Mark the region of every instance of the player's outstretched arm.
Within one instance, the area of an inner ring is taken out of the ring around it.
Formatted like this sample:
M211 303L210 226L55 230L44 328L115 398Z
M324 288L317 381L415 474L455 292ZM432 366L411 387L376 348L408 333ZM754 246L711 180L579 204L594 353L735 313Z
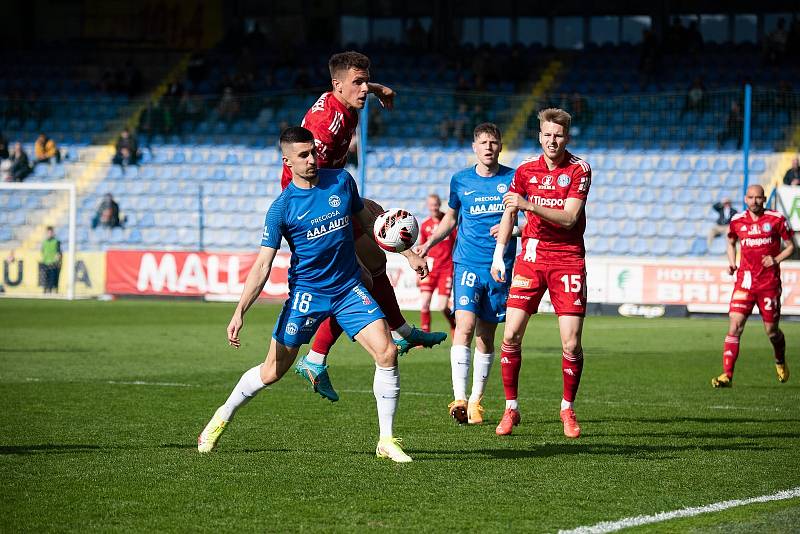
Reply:
M431 248L446 238L454 229L456 227L458 214L456 210L451 208L446 213L438 225L436 230L430 237L427 242L420 245L417 249L417 253L424 258Z
M393 109L394 103L394 99L396 95L395 91L390 88L374 82L368 83L369 92L376 95L382 107L390 110Z
M243 320L244 316L247 311L257 299L264 287L269 277L271 267L277 252L274 248L262 246L245 282L241 297L228 326L227 330L229 345L239 348L240 344L239 333L243 326Z
M504 255L506 247L512 236L514 226L514 222L517 218L518 209L515 207L509 207L504 211L497 234L497 240L490 270L492 278L498 282L505 282L506 277L505 268Z
M736 237L731 237L729 236L727 240L726 254L727 256L729 266L728 269L729 274L732 275L736 272L737 268L736 261L736 244L737 240Z

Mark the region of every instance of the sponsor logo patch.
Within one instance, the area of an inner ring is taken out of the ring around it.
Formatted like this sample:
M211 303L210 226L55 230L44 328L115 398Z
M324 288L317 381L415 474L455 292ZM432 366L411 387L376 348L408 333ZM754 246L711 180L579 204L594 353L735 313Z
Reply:
M515 275L512 280L511 287L514 288L524 288L526 289L531 287L531 279L519 275Z
M547 175L542 178L541 182L538 187L539 189L552 190L556 187L553 185L554 179L552 175Z
M746 291L738 290L733 293L732 298L734 300L747 300L749 297L749 293Z

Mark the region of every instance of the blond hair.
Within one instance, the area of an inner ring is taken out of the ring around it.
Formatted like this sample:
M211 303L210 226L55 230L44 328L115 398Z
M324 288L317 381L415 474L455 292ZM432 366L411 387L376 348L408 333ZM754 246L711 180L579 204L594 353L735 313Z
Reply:
M538 114L540 125L546 122L551 122L560 125L564 128L565 133L569 132L571 121L571 115L567 112L558 108L548 108L540 111Z

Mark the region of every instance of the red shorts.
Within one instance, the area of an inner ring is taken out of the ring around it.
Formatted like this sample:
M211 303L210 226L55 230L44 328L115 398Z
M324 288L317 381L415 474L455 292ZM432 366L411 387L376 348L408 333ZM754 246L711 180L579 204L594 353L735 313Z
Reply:
M738 313L748 316L752 313L753 308L757 305L763 320L766 323L773 323L778 322L780 318L781 294L781 287L755 290L749 289L743 289L738 286L734 288L730 304L729 313Z
M581 260L573 265L548 265L531 263L518 258L515 263L511 287L506 307L521 309L531 315L536 313L545 291L549 290L551 302L557 315L578 316L585 317L586 309L586 279L585 262Z
M440 296L449 297L452 289L453 263L449 262L443 266L439 267L432 264L432 258L427 258L430 272L426 279L418 280L418 284L420 291L427 292L432 292L436 291Z

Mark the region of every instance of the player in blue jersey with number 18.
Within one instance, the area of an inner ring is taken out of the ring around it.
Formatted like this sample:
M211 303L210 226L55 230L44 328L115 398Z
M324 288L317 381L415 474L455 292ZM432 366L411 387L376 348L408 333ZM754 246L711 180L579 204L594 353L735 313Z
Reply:
M402 450L393 434L392 426L399 395L399 379L396 348L383 312L360 280L361 271L356 260L351 218L355 217L364 228L372 228L374 217L364 206L352 176L344 169L317 169L314 135L303 127L291 127L281 135L280 142L284 163L292 170L292 181L270 207L267 214L259 255L249 273L239 303L227 328L228 344L238 348L244 315L256 300L268 279L272 264L283 237L287 241L292 253L289 274L289 296L276 322L265 362L245 372L224 404L219 407L198 438L198 451L210 452L237 410L267 386L278 381L292 365L301 345L308 343L321 322L332 315L351 338L359 342L372 356L376 366L373 385L377 406L380 436L375 455L398 462L410 462L411 458ZM423 277L427 275L426 263L416 255L408 255L409 263Z
M502 149L501 133L498 127L490 122L475 127L472 147L478 163L455 174L450 183L449 209L428 242L420 247L419 252L423 257L430 248L446 237L457 224L459 231L453 255L454 269L453 282L456 326L451 351L451 365L454 399L448 406L449 413L459 423L482 424L484 411L481 400L494 358L494 341L497 324L504 321L509 282L495 282L489 273L496 244L496 233L504 211L502 197L508 190L514 175L514 169L499 164L499 155ZM476 334L472 391L468 402L466 394L472 341ZM516 248L510 245L505 252L506 269L511 271Z

